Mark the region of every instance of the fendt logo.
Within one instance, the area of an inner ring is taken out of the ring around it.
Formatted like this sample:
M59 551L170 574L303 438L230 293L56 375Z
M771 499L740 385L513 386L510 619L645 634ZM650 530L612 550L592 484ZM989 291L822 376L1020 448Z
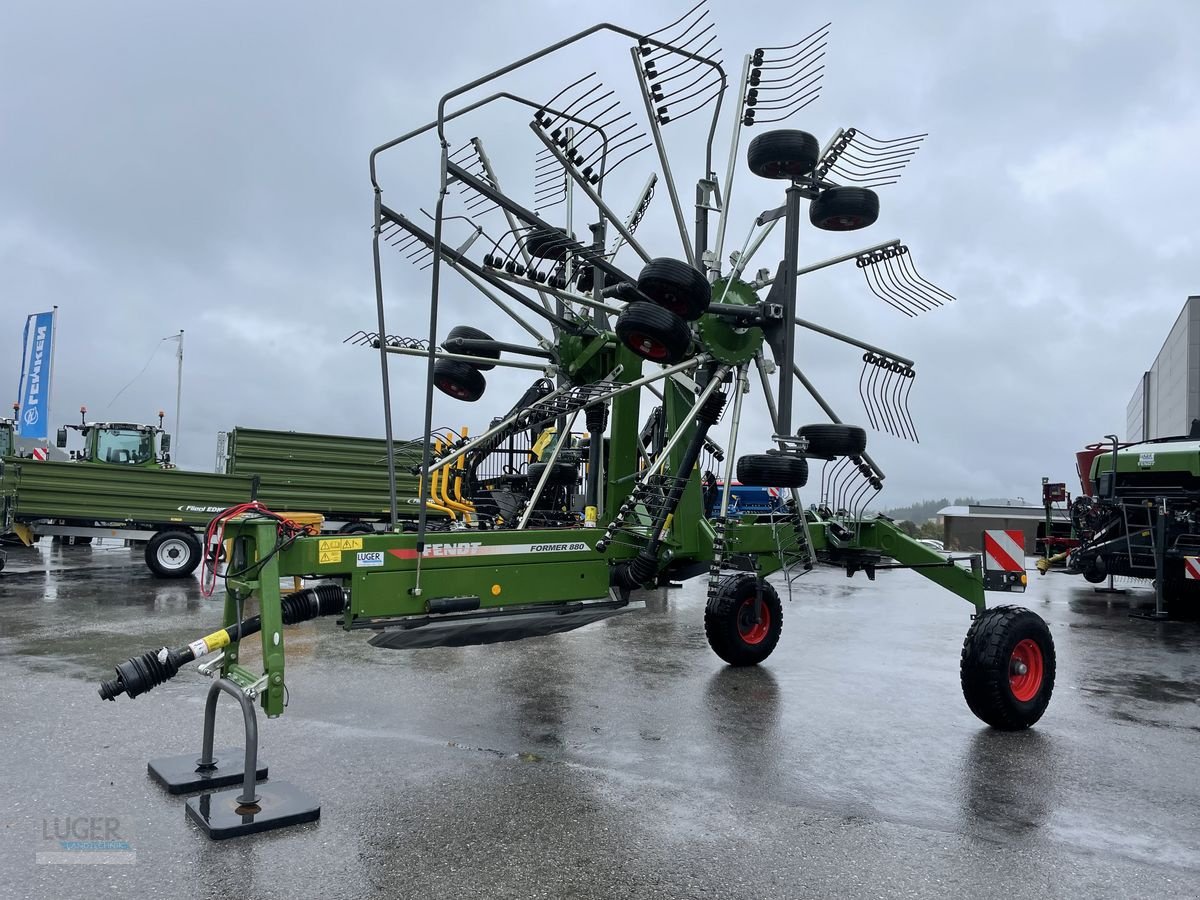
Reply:
M427 557L452 557L477 555L482 547L482 542L459 542L455 543L437 543L429 544L425 549L423 555Z

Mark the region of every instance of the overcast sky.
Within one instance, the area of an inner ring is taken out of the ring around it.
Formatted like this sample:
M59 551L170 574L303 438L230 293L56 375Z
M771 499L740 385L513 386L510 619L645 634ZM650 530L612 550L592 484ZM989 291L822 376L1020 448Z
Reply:
M237 425L382 435L378 356L341 340L374 324L367 155L372 147L432 119L441 93L592 23L592 7L569 3L333 4L291 2L176 4L158 2L21 4L8 8L0 40L0 348L0 375L15 400L23 317L57 304L60 312L51 422L75 421L81 403L92 418L149 421L160 407L174 415L174 345L160 339L185 329L182 465L211 469L217 432ZM1073 450L1110 432L1125 433L1125 405L1197 280L1195 152L1200 140L1200 6L1190 2L842 3L833 18L823 96L785 124L825 137L849 125L879 137L931 134L898 184L882 188L880 223L859 234L801 233L801 259L816 260L896 237L908 244L923 275L958 297L953 304L909 320L875 298L852 263L801 280L801 315L893 350L918 362L911 406L921 444L872 433L869 448L888 476L883 506L939 495L1038 497L1040 476L1073 481ZM743 54L760 45L788 43L824 24L820 11L774 0L711 0L723 61L736 77ZM627 40L601 36L499 86L543 99L592 70L625 99L635 98ZM452 146L479 135L512 195L531 201L534 144L525 110L498 104L454 124ZM800 335L801 365L847 421L866 422L857 390L861 354L814 335ZM415 217L436 200L436 144L426 139L384 157L384 202ZM384 261L390 332L421 337L427 332L428 276L393 252ZM469 406L438 395L436 424L479 426L509 406L530 376L496 371L482 402ZM780 185L755 179L744 167L745 145L756 129L742 139L726 250L740 244L754 215L783 201ZM444 328L467 321L513 341L524 335L451 272L446 275ZM703 117L696 115L665 132L685 203L702 171ZM420 434L423 362L392 358L398 436ZM606 19L649 32L682 14L684 3L614 2L602 7ZM638 235L656 256L681 254L664 192L660 191ZM624 212L657 161L645 152L627 163L605 189L611 205ZM765 450L770 435L757 389L740 449ZM778 234L754 262L773 267L783 252ZM723 175L730 119L723 116L716 146ZM800 397L795 420L821 421L815 406ZM577 208L576 233L595 217ZM617 262L637 271L627 250Z

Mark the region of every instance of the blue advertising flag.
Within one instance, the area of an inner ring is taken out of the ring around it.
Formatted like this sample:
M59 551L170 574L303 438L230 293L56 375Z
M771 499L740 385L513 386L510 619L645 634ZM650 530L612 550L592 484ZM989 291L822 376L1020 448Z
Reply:
M22 437L45 440L48 436L49 416L48 408L50 388L53 329L53 311L29 315L25 328L17 430Z

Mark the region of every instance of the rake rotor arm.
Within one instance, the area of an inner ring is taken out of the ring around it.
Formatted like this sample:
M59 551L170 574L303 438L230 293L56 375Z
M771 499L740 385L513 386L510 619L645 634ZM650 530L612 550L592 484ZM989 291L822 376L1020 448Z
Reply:
M911 367L915 366L914 361L852 337L799 318L794 318L795 326L796 325L879 355Z
M530 311L540 316L569 333L574 333L579 329L576 324L542 307L501 280L494 277L490 271L472 261L463 254L442 244L440 256L456 267L461 267L509 296ZM381 204L380 209L381 217L403 228L431 247L438 243L434 237L403 215Z
M866 254L901 245L899 239L894 239L873 246L808 265L797 270L797 277L834 265L856 259ZM750 286L756 290L774 283L776 279L773 277L757 280Z
M834 424L844 424L828 403L807 378L798 366L793 364L793 373L796 378L823 410ZM862 459L874 470L881 482L885 477L883 471L865 451L861 455Z

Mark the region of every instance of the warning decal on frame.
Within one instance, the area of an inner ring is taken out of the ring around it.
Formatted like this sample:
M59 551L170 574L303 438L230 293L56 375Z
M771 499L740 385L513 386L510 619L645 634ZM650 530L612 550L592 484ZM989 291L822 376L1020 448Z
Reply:
M336 563L340 563L342 558L342 550L319 550L319 564Z
M363 546L363 538L358 537L356 538L340 538L320 539L318 547L319 551L327 551L362 550Z

